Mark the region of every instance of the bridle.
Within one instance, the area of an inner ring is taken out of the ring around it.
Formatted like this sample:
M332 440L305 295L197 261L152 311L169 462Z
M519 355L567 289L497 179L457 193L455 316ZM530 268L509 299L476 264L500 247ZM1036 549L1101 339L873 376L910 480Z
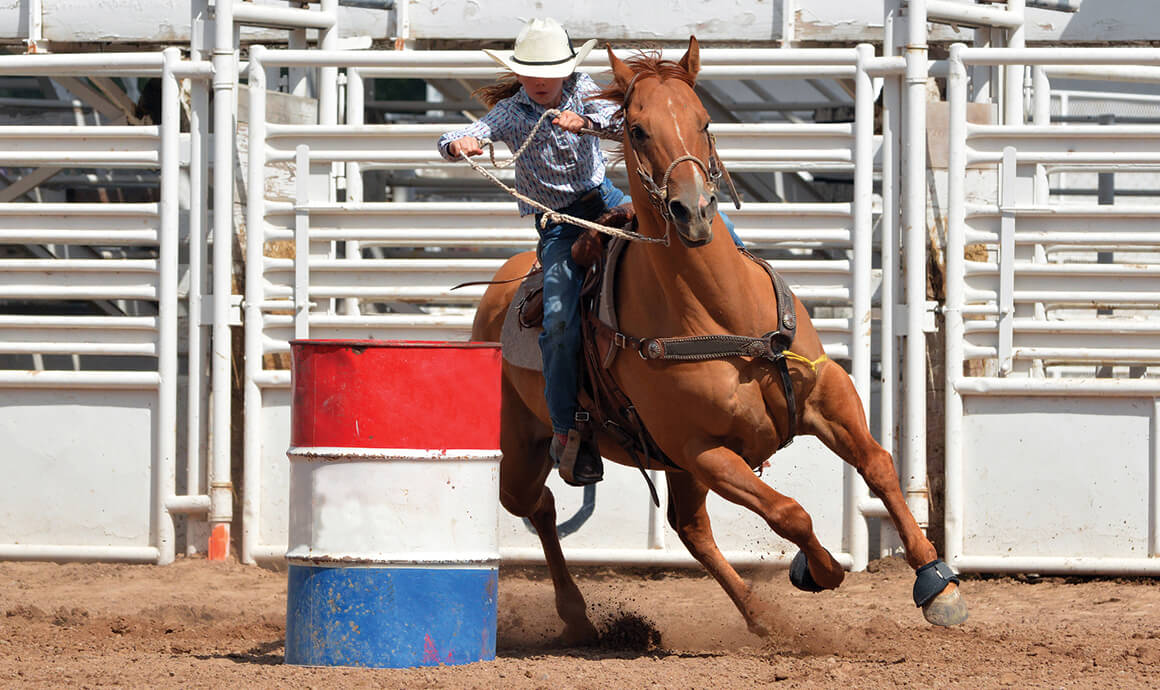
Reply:
M741 209L741 202L729 174L721 163L717 153L715 137L711 132L706 131L709 147L708 165L697 156L689 155L680 156L671 161L666 169L659 186L655 181L653 176L645 170L646 164L638 156L636 171L648 196L651 204L665 222L665 242L666 246L670 226L675 223L669 204L669 183L672 173L676 166L686 161L694 163L700 170L705 178L708 194L714 194L717 190L719 180L724 177L736 208ZM627 113L631 97L637 81L643 74L636 73L626 88L622 108L626 116L625 125L625 132L631 135L627 120Z

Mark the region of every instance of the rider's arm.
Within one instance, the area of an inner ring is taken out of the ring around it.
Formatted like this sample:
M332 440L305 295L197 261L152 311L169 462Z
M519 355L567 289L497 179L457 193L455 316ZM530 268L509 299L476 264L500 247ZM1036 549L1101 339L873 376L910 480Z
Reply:
M583 112L579 114L588 119L596 129L607 129L611 134L618 134L622 128L622 119L616 116L620 106L608 100L592 98L601 89L590 76L585 73L580 73L577 77L577 87L584 106Z
M453 160L457 158L451 155L448 148L452 142L469 136L477 140L486 138L495 141L504 141L509 130L512 114L508 105L505 101L501 101L481 119L463 127L443 134L438 141L437 145L441 156L446 160Z

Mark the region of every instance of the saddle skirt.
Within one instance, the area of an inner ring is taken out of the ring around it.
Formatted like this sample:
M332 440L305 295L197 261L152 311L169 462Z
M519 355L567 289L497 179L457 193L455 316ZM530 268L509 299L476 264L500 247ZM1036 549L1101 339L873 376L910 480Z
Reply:
M501 334L502 355L505 360L518 367L540 371L544 369L538 338L542 330L542 304L543 272L537 268L532 274L525 278L517 290L505 316ZM538 316L532 317L529 313L530 322L525 326L520 313L526 309L528 312L539 311ZM539 305L538 309L528 307L529 300L534 297Z
M532 273L524 279L515 294L506 314L501 333L502 354L505 360L517 367L543 371L542 357L538 342L539 335L542 331L543 303L543 272L537 264ZM603 256L594 263L585 279L584 298L589 297L595 290L597 309L596 317L614 329L619 328L615 308L615 277L619 262L627 242L619 238L612 238L606 245ZM602 348L602 358L606 367L610 365L616 353L611 347ZM582 309L590 303L590 299L581 299Z

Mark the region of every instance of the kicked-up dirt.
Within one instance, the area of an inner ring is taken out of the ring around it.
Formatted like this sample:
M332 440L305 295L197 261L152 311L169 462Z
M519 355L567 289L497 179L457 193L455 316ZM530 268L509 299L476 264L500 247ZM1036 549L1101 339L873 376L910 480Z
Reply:
M873 562L868 572L850 574L838 591L807 595L792 588L783 570L748 573L757 591L770 603L771 638L753 637L720 587L700 571L576 569L577 579L604 639L594 648L571 648L561 645L551 585L543 568L501 568L497 660L463 666L404 669L301 668L283 665L286 574L238 564L185 559L167 567L95 564L0 563L0 685L30 687L98 687L105 686L192 687L257 686L419 688L593 688L898 687L955 688L1028 687L1160 688L1160 581L1152 579L966 577L962 589L972 610L969 622L953 630L930 627L909 600L913 574L900 558Z

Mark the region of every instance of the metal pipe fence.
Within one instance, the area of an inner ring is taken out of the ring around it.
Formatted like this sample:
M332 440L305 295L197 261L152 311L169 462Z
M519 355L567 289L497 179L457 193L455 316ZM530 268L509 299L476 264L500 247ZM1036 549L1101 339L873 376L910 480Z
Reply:
M1160 571L1160 511L1159 507L1160 389L1156 376L1160 296L1160 237L1154 230L1160 206L1071 204L1051 201L1046 171L1090 166L1103 172L1138 170L1160 162L1155 126L1132 124L1089 126L1035 124L975 125L966 120L967 64L1026 64L1047 66L1036 75L1037 101L1045 103L1053 64L1114 65L1139 79L1138 66L1156 64L1158 52L1150 49L976 49L954 46L950 57L947 281L946 492L948 561L959 570L1154 574Z

